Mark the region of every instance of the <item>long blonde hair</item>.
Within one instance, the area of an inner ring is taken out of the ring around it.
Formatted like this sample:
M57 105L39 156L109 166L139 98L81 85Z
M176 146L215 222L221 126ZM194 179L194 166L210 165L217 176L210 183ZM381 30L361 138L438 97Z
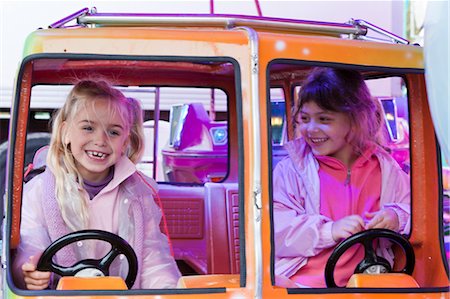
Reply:
M126 98L123 93L113 87L107 82L103 80L80 80L71 90L63 107L57 111L53 120L52 133L47 160L48 165L55 177L55 194L59 207L61 211L62 217L69 229L75 231L87 228L89 222L89 218L86 203L78 187L83 185L83 179L76 166L74 157L71 152L70 145L66 140L66 130L63 130L64 122L69 124L75 116L89 103L99 99L105 99L109 100L111 105L109 106L111 113L118 113L123 121L125 127L129 133L129 144L126 153L127 157L136 164L142 156L144 150L143 121L142 110L138 101L134 99Z

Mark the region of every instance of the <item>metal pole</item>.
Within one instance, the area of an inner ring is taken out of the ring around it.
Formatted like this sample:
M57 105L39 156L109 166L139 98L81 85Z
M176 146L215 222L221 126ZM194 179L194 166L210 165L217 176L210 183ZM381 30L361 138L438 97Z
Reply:
M156 87L155 90L155 99L154 104L155 102L154 111L154 130L153 139L154 137L153 144L153 178L156 180L157 169L158 165L157 161L158 153L158 131L160 116L160 87Z
M210 120L213 121L216 119L215 106L215 90L213 87L211 90L210 106L209 113Z

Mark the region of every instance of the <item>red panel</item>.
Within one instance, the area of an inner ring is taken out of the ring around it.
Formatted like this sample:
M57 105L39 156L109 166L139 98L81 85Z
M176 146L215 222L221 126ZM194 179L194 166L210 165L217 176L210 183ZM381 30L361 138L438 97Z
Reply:
M202 239L203 237L204 210L203 199L194 198L161 198L164 213L166 218L170 239ZM161 230L164 231L163 225L161 222Z
M234 274L240 273L240 252L239 229L239 199L237 190L232 190L228 189L227 192L227 199L228 215L229 239L230 253L231 273Z

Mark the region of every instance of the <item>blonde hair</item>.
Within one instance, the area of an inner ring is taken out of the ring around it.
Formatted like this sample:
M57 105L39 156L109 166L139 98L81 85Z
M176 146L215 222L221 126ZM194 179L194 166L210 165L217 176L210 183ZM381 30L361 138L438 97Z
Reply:
M65 103L62 108L58 110L54 117L52 127L52 136L50 141L49 152L47 156L47 164L54 174L55 180L55 194L63 219L68 227L73 231L75 231L87 228L89 221L87 207L84 199L79 189L79 185L83 186L83 179L75 164L75 160L71 151L70 145L66 140L66 130L63 129L65 122L69 125L72 119L88 104L100 99L106 99L110 101L109 110L113 114L118 113L123 121L124 126L129 133L129 144L126 153L127 157L136 164L142 156L144 150L143 121L142 110L138 100L127 98L118 90L112 87L109 83L104 80L82 80L75 84L69 94Z

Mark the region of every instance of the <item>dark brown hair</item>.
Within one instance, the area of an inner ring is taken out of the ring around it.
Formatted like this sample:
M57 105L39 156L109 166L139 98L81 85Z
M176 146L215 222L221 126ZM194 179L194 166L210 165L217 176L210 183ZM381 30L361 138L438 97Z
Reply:
M372 98L363 77L359 72L354 70L320 67L315 67L304 82L300 89L298 105L294 109L293 117L296 124L301 109L304 104L309 102L313 102L318 105L321 109L336 112L344 113L348 115L351 123L352 133L348 136L349 142L357 153L362 153L370 142L380 144L381 140L380 135L380 122L376 104Z

